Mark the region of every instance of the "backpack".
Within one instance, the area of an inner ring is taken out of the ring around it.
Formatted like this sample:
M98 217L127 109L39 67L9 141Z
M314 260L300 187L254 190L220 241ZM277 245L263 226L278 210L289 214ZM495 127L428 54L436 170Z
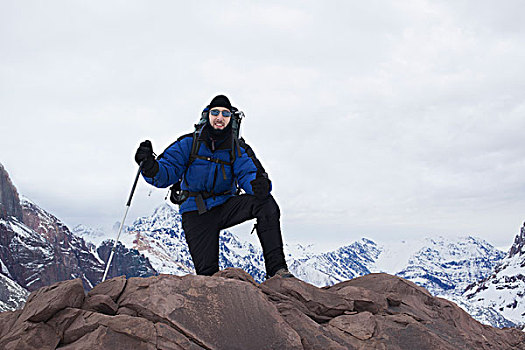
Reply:
M200 144L199 137L208 120L209 107L206 107L201 114L201 117L198 123L194 125L195 129L193 133L193 138L191 151L188 164L184 173L184 181L186 181L186 174L187 170L196 158L217 163L223 166L231 166L233 175L233 164L237 156L241 157L240 141L243 138L239 138L241 121L245 116L243 112L232 106L232 118L230 122L232 123L232 141L230 158L230 162L199 156L198 152L200 148ZM231 191L223 193L197 192L189 192L181 189L182 178L179 181L170 187L169 192L170 201L175 204L180 205L191 196L195 197L199 213L207 211L204 204L204 199L230 193ZM237 189L235 194L240 194L240 188L237 182L235 183Z

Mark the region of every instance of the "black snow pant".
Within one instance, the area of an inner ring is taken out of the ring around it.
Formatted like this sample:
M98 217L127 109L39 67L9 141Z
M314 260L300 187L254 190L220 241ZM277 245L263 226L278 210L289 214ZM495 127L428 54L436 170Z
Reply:
M283 244L280 226L280 210L274 198L270 194L266 199L261 200L252 195L244 194L229 199L223 204L213 208L200 215L195 211L187 212L182 214L182 224L186 239L195 268L198 275L212 275L219 270L219 231L255 218L257 219L257 233L262 247L267 276L272 276L281 268L287 268L283 250Z

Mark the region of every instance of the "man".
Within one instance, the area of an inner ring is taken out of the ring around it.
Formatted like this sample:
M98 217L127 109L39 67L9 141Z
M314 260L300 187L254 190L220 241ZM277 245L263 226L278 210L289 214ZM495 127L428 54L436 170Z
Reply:
M206 123L198 132L194 146L194 134L184 135L171 145L156 160L153 154L152 144L148 140L141 143L135 155L136 162L142 165L142 174L148 183L161 188L170 186L181 180L181 189L187 197L180 206L183 227L197 275L212 275L219 270L219 231L254 218L257 218L256 229L263 251L267 276L294 277L288 270L283 251L283 245L280 227L280 213L278 205L270 193L271 183L264 169L250 147L241 138L238 142L232 131L232 112L234 108L226 96L218 94L207 107L208 115ZM237 183L246 193L237 196ZM196 148L196 156L192 156L192 146Z

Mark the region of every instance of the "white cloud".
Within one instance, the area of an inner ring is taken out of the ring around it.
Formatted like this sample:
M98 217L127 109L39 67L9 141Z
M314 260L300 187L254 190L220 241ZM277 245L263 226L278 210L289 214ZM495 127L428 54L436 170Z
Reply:
M217 93L225 93L247 113L242 132L270 172L283 214L283 222L289 240L346 243L362 235L381 238L430 234L478 234L500 246L509 243L523 218L524 130L524 29L519 16L524 6L519 2L496 3L491 1L444 2L414 1L400 3L296 2L180 2L150 3L134 1L122 3L3 3L0 12L0 116L0 160L13 176L19 190L70 223L109 224L119 219L135 172L133 153L141 139L151 138L158 153L178 136L190 131L204 105ZM140 184L131 215L146 215L164 198L165 190L158 190L148 197L148 186Z

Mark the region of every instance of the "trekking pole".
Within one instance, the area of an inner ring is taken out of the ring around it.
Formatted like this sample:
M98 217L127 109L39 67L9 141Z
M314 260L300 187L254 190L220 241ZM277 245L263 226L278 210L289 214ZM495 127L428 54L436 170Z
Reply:
M119 239L122 230L124 225L125 220L127 216L129 208L130 208L132 197L133 197L142 168L143 162L141 162L134 181L128 201L127 201L125 213L121 223L120 226L117 237L114 244L109 257L102 280L102 282L104 282L107 276L108 271Z

